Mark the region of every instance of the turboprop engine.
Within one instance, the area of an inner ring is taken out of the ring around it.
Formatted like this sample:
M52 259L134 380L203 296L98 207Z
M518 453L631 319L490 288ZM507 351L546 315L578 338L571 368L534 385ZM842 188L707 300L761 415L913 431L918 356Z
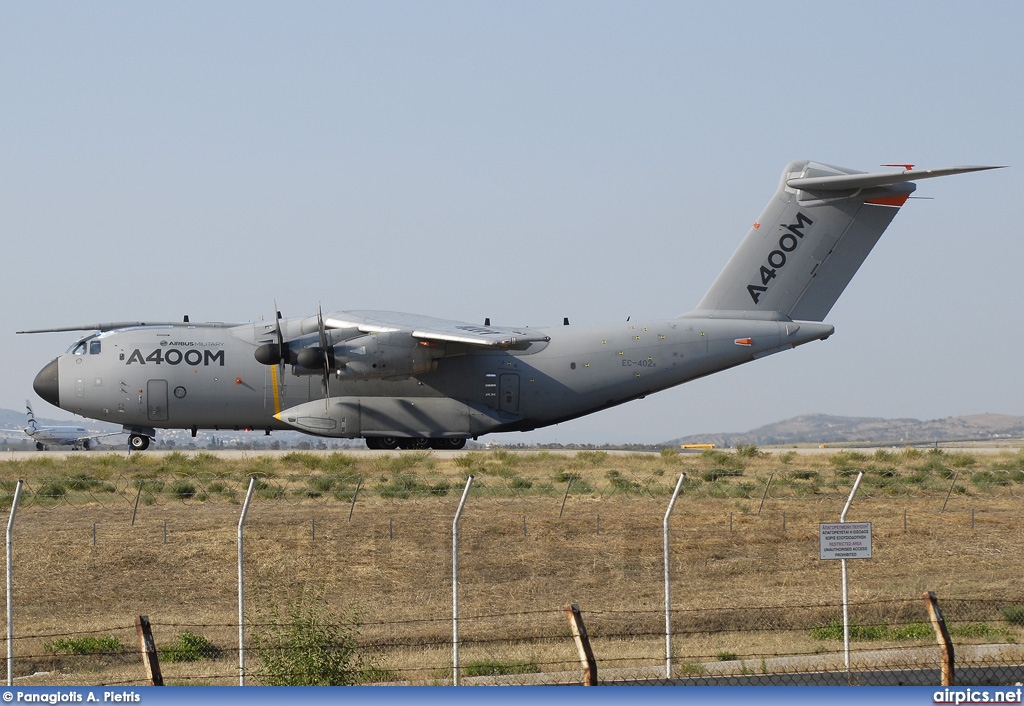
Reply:
M416 339L404 332L384 332L364 335L324 347L317 345L307 346L294 351L285 343L283 352L280 345L275 343L261 345L255 352L256 359L265 365L273 365L283 362L291 363L295 374L315 375L333 372L338 378L354 378L373 379L409 376L424 373L434 369L437 359L444 355L443 345Z

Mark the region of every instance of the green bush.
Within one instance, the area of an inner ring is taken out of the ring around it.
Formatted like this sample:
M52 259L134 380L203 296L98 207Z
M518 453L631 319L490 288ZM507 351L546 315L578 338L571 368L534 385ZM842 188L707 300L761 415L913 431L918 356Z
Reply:
M169 662L192 662L207 659L212 660L220 658L223 651L204 637L188 631L184 631L178 638L176 642L159 649L160 658Z
M510 675L517 674L538 673L542 671L536 663L523 661L513 661L503 662L492 660L477 660L466 663L463 668L463 674L469 677Z
M64 498L68 491L67 487L61 481L50 481L39 488L36 492L36 497L40 499L57 500Z
M121 640L115 636L84 636L75 638L59 639L44 644L44 650L49 653L58 654L87 655L94 655L123 652L125 647Z
M188 500L193 498L197 493L197 489L195 485L189 481L182 479L178 479L173 482L171 486L171 493L180 500Z
M611 470L606 473L606 477L609 481L615 490L623 492L636 492L641 488L640 484L625 477L617 470Z
M1013 625L1024 625L1024 606L1016 605L1008 606L1001 609L1000 613L1004 621Z
M884 625L860 625L852 624L849 629L850 639L862 641L875 641L889 639L889 628ZM817 640L843 640L843 625L841 621L834 619L824 626L815 627L811 629L811 636Z
M289 607L286 616L282 616L276 606L272 606L266 619L261 621L252 634L252 642L258 657L258 665L254 672L255 677L263 684L271 686L326 686L351 685L386 679L388 674L376 665L360 647L358 641L360 624L354 615L339 616L329 611L322 593L314 591Z

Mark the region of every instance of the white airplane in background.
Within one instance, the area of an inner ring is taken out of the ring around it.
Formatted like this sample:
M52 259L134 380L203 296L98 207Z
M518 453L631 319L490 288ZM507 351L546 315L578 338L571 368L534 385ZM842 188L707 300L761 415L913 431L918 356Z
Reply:
M20 429L5 429L0 431L24 433L34 441L36 449L41 451L46 450L52 445L57 446L71 446L73 450L83 449L88 450L99 444L99 438L115 435L123 432L93 433L83 427L75 426L40 426L36 420L30 402L26 399L27 419L27 427Z

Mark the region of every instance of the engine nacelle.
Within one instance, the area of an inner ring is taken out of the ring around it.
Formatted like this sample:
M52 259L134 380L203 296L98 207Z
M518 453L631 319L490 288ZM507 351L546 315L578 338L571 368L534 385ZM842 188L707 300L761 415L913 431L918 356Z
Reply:
M347 341L334 347L334 359L338 376L342 377L374 379L415 375L431 371L435 366L436 360L444 355L444 347L415 339L406 332L372 334Z

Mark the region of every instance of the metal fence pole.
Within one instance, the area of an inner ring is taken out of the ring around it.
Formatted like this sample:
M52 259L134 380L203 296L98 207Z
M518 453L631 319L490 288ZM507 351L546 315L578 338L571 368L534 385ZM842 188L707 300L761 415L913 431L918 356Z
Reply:
M667 510L664 517L663 526L664 574L666 654L666 679L672 679L671 595L670 560L669 519L674 507L682 485L686 477L686 473L682 473L677 482Z
M13 668L14 664L13 647L13 526L23 484L23 480L18 480L12 505L6 535L6 588L7 610L7 686L13 686Z
M243 559L244 554L243 547L244 542L243 533L244 524L248 511L256 480L256 476L252 476L250 482L238 524L237 534L238 594L238 630L239 652L239 686L245 686L244 617L244 582Z
M844 635L844 659L846 671L849 675L850 669L850 637L847 561L845 558L841 560L842 586L843 627ZM858 475L840 517L840 523L845 523L847 513L852 503L853 498L863 477L863 470Z
M458 553L459 521L474 477L470 475L468 479L453 521L452 538L452 553L453 575L452 585L453 595L453 686L459 686L459 632L458 577Z

